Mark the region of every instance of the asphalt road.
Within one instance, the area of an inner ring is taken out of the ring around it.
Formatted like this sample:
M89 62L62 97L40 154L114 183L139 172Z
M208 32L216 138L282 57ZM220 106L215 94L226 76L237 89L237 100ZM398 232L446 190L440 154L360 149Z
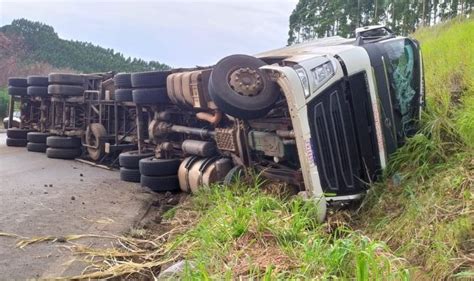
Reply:
M52 235L63 236L74 234L120 234L127 231L144 213L153 199L154 195L140 188L137 184L121 182L117 171L110 171L69 160L48 159L43 153L26 152L26 148L5 147L5 133L0 133L0 232L11 233L27 237ZM82 264L68 263L75 258L67 247L68 243L55 243L47 242L34 244L22 249L15 247L16 238L0 237L0 279L20 279L43 278L74 275L82 272ZM86 241L76 240L99 247L108 245L112 241L105 239L87 239Z

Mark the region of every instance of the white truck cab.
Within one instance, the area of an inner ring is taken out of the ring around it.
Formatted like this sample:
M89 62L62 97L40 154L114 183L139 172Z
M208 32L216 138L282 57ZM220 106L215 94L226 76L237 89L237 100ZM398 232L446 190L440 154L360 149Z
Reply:
M290 109L302 171L307 191L318 200L326 201L349 200L360 198L366 191L366 183L373 181L386 166L389 157L404 141L407 136L413 135L424 100L421 52L417 41L404 37L397 37L384 27L376 26L356 30L357 39L346 39L335 37L320 39L256 55L261 59L266 60L277 57L282 58L282 63L264 66L261 68L269 73L282 89Z

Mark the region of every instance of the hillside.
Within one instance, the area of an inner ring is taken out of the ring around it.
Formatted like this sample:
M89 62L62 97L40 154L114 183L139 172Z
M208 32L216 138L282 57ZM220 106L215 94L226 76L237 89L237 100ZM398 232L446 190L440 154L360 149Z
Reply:
M189 261L183 272L185 280L217 280L246 279L277 280L281 279L302 280L310 279L333 280L438 280L454 279L471 280L474 276L473 211L474 193L474 54L468 46L473 46L474 19L457 19L433 27L419 29L414 35L423 46L428 108L424 113L420 132L408 140L406 145L395 154L382 181L375 184L359 208L346 210L333 210L324 224L317 224L315 204L278 192L277 186L267 186L258 179L244 179L232 186L215 186L187 199L176 208L167 211L156 219L160 225L141 229L132 229L127 236L120 238L116 248L100 249L77 247L75 253L84 255L91 263L91 269L80 278L100 278L122 276L139 272L155 276L162 266L181 260Z
M69 69L85 73L111 71L111 70L129 72L170 68L167 65L154 61L147 62L141 59L126 57L122 54L111 49L108 49L86 42L67 40L61 39L52 27L39 22L34 22L24 19L16 19L11 24L0 27L0 58L10 58L15 57L15 64L31 65L44 64L49 65L53 68L65 69Z

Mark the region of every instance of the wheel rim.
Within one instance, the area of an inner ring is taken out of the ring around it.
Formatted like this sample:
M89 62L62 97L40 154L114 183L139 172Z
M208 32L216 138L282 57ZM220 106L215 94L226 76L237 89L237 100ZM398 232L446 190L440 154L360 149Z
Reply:
M239 68L231 72L228 78L229 84L234 91L239 94L245 96L256 96L262 91L263 87L263 80L260 74L254 69L248 67L244 68Z

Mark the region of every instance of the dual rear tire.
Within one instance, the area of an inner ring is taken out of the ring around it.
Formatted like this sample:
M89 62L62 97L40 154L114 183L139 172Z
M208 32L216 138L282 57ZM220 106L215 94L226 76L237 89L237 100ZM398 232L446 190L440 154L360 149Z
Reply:
M63 159L74 159L82 155L82 146L81 139L76 137L49 136L46 140L46 143L48 147L46 150L46 154L48 158Z
M160 159L153 157L147 157L149 158L144 158L139 161L139 169L141 176L140 180L141 186L150 188L153 191L157 192L174 191L179 190L179 182L177 174L178 169L181 162L180 159Z

